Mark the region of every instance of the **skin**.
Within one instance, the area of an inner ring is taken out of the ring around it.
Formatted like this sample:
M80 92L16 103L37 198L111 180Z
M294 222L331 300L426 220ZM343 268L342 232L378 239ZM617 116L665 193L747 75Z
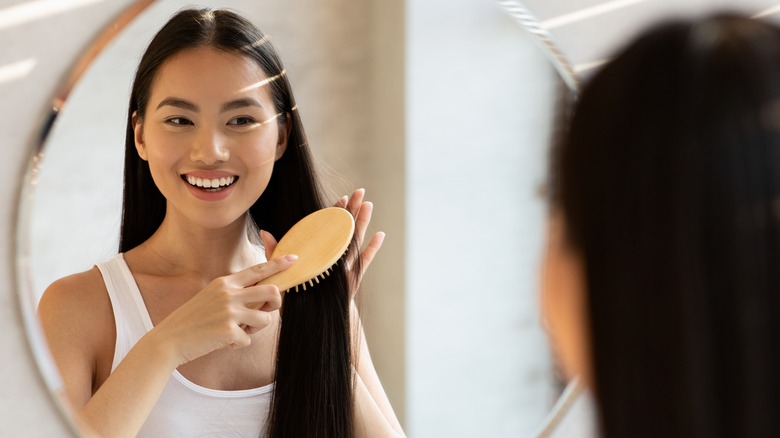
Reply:
M257 282L295 263L295 255L266 262L277 241L268 233L260 234L266 249L265 255L247 238L247 211L268 185L275 160L284 154L289 127L277 121L272 101L265 87L251 87L267 78L252 59L203 47L183 51L166 60L156 75L145 118L134 116L136 148L140 157L149 162L154 181L167 200L166 215L160 227L147 241L124 254L155 326L130 351L112 374L111 369L116 335L112 309L100 272L96 268L58 280L45 291L39 306L39 315L54 358L60 370L69 403L81 422L101 436L132 437L139 431L174 369L198 385L219 390L241 390L272 384L281 295L276 286L254 286ZM359 351L355 395L356 436L404 436L372 364L356 309L352 314ZM237 177L224 199L202 200L181 176L205 176L216 172ZM370 222L373 205L365 200L361 189L337 202L355 216L358 239L361 243ZM375 234L361 255L365 269L381 247L384 233ZM364 272L349 272L358 281Z
M581 257L567 241L564 222L559 212L553 212L548 218L546 250L542 267L541 298L542 314L553 349L557 356L559 364L569 379L579 377L585 385L592 387L592 375L590 353L588 348L590 336L589 331L584 270Z

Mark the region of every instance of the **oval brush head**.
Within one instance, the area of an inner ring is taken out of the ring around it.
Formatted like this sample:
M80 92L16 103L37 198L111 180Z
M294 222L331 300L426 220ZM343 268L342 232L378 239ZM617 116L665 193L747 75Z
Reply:
M294 225L279 241L272 254L272 259L289 254L295 254L300 258L289 268L273 275L263 280L257 284L272 284L277 286L281 292L306 290L307 285L312 286L331 272L330 268L337 263L346 251L353 235L355 226L353 217L346 209L335 207L328 207L309 214Z

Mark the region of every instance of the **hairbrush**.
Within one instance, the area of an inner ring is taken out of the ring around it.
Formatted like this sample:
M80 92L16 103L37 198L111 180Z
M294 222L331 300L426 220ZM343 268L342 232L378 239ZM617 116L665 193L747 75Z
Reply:
M332 268L345 253L352 239L355 227L354 219L351 213L345 209L337 207L329 207L314 212L308 215L295 224L278 242L271 256L271 260L289 254L296 254L299 258L291 267L270 276L258 283L259 285L268 284L276 285L283 292L306 290L307 284L311 287L330 274Z

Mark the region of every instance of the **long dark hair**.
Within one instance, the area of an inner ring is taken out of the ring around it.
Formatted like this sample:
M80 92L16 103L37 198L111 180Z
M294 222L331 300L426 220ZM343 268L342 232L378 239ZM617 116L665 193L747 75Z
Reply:
M554 206L562 212L569 246L581 256L585 273L593 359L594 389L600 410L603 435L607 437L755 437L780 436L780 242L780 30L770 24L729 14L721 14L700 20L667 22L646 32L622 51L584 87L564 140L558 147L553 165Z
M268 77L280 76L267 85L282 123L286 120L291 127L287 147L282 157L277 160L268 186L248 212L256 225L279 238L304 216L326 206L314 170L304 131L282 63L267 37L246 19L230 11L205 9L187 9L179 12L157 33L140 61L130 99L126 139L124 202L119 251L125 252L144 242L157 230L165 215L166 201L153 182L148 163L140 159L135 149L132 115L134 111L143 120L156 72L165 61L182 50L205 46L246 56L254 60ZM287 293L284 297L275 371L275 387L267 429L270 437L352 437L353 405L353 380L349 309L349 286L343 263L339 264L334 273L316 285L316 290L299 293Z

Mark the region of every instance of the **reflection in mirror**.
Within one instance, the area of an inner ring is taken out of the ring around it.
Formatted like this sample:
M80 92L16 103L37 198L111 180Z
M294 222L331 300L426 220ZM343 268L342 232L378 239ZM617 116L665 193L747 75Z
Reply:
M491 5L450 7L449 21L442 22L428 9L412 1L407 8L426 23L411 21L407 45L400 56L381 49L403 18L376 17L366 6L344 5L335 16L323 9L244 1L230 3L269 33L284 59L318 164L345 177L328 179L338 194L363 185L376 205L373 231L388 231L388 239L364 281L363 314L374 363L406 431L415 436L527 436L537 429L558 391L537 314L536 289L545 210L537 191L543 177L555 95L562 86L549 64L523 31ZM35 301L53 280L85 270L117 253L121 211L123 144L129 87L141 53L153 34L184 2L160 1L133 22L98 56L75 86L46 141L45 154L30 218L32 291ZM469 52L485 69L479 87L464 87L474 73L444 50L439 58L431 55L443 41L417 31L424 27L427 32L455 37L452 46ZM392 63L397 55L405 62L408 81L403 98L385 96L389 78L396 82L405 69L382 70L377 67ZM456 30L465 19L470 25L475 9L485 15L470 36ZM326 26L315 32L290 24L289 17ZM360 12L373 17L376 31L351 19ZM399 124L384 112L389 107L406 114Z

